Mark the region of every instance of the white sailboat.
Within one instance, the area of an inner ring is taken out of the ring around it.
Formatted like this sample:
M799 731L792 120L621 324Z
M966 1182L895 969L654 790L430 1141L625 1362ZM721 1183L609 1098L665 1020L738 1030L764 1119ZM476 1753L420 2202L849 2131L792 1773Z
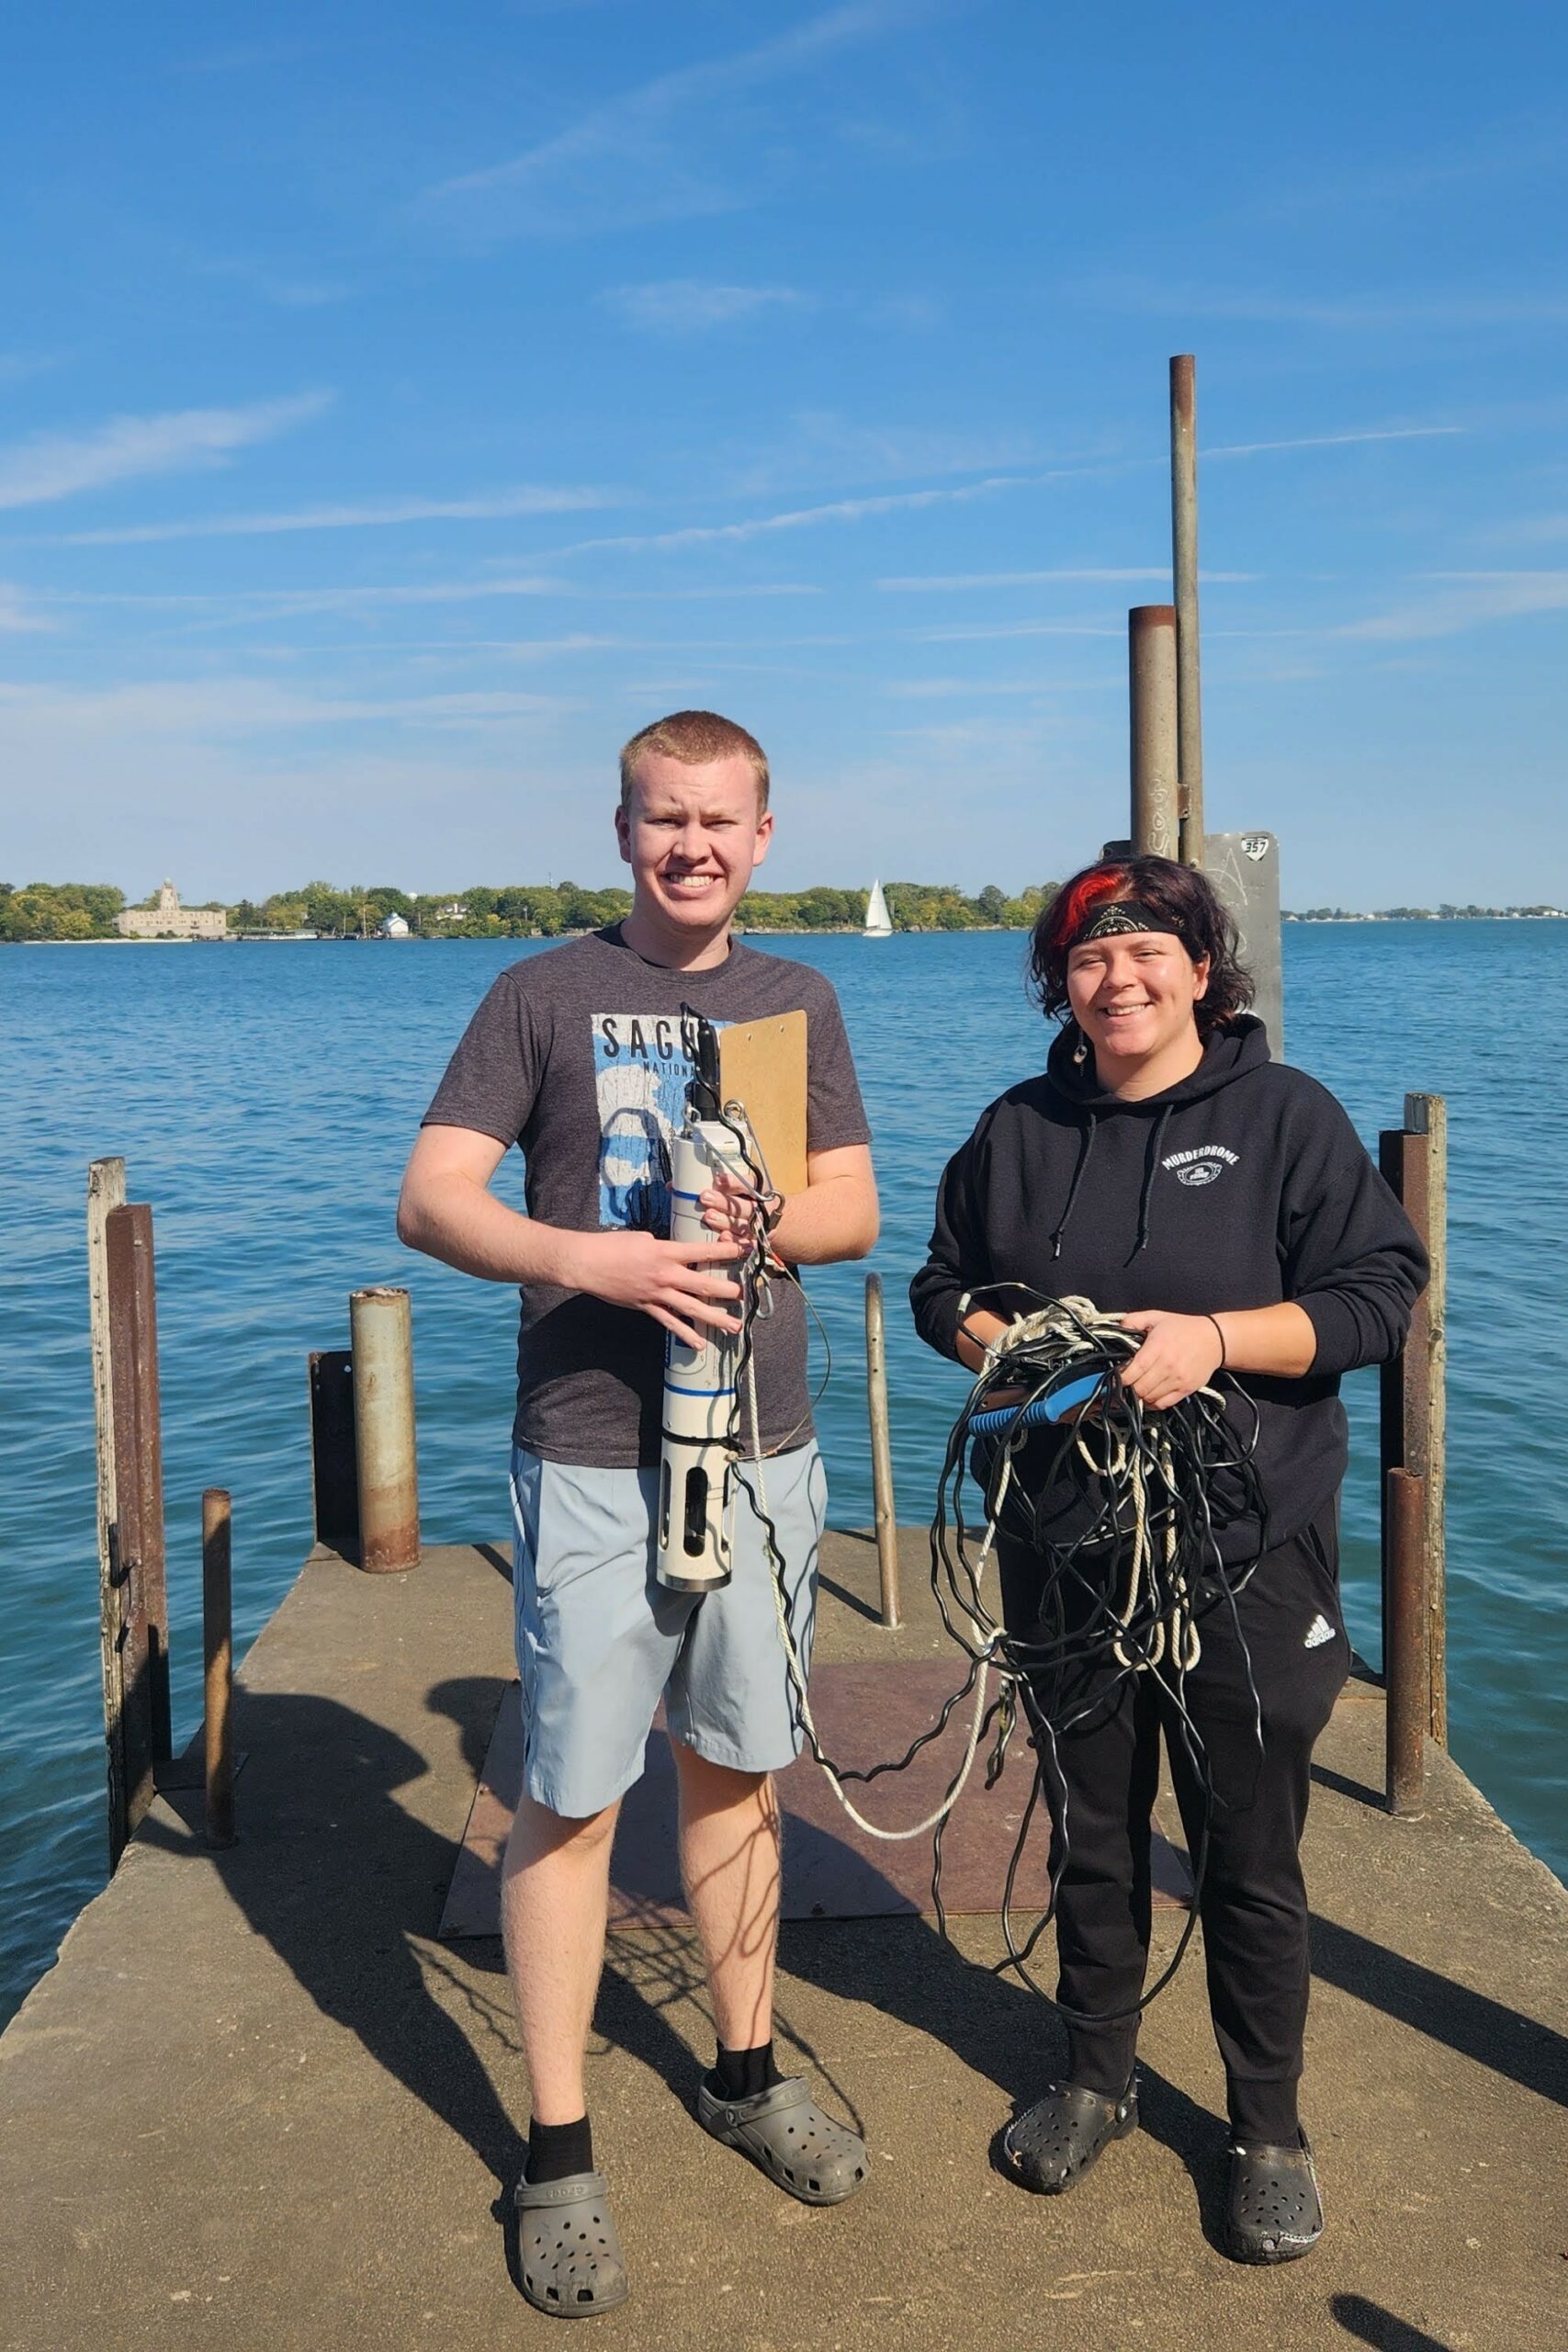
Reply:
M869 896L864 923L864 935L868 938L885 938L892 935L893 927L885 894L879 879L874 882Z

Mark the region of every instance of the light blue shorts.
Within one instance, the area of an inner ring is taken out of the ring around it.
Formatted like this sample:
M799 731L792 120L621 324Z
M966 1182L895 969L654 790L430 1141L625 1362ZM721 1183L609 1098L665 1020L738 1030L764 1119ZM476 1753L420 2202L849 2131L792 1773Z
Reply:
M669 1591L655 1581L653 1526L659 1472L562 1464L513 1449L514 1634L523 1695L525 1791L558 1816L586 1818L614 1803L642 1773L646 1740L661 1696L671 1736L714 1763L751 1773L784 1769L803 1745L779 1631L761 1523L743 1494L737 1498L731 1582L703 1596ZM818 1449L814 1442L768 1460L765 1474L768 1511L777 1528L802 1669L809 1668L819 1543L825 1521L826 1482ZM741 1475L754 1488L755 1466L742 1465Z

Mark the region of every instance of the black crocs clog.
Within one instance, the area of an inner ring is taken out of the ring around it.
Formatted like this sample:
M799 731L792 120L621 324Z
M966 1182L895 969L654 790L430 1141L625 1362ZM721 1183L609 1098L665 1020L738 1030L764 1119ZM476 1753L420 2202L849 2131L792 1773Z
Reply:
M1002 2155L1014 2178L1038 2194L1063 2194L1074 2187L1113 2140L1126 2137L1137 2128L1138 2116L1135 2075L1119 2099L1068 2083L1050 2085L1043 2098L1010 2125L1002 2140Z
M1322 2200L1310 2147L1303 2133L1296 2145L1232 2141L1223 2246L1226 2256L1239 2263L1271 2266L1308 2255L1323 2234L1325 2223Z

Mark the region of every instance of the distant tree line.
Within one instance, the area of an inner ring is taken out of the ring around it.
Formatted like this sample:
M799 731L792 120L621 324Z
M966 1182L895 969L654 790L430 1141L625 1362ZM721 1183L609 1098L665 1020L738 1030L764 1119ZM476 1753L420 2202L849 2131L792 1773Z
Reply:
M389 915L401 916L414 933L427 937L559 937L603 927L626 915L632 898L625 888L589 890L574 883L471 888L412 896L392 886L340 887L319 879L275 893L258 902L243 899L227 907L230 932L276 935L306 931L334 937L375 933ZM107 885L30 884L20 889L0 884L0 941L93 939L117 936L114 919L127 905L123 892ZM1029 927L1057 886L1047 882L1010 896L992 884L970 898L952 885L891 883L885 889L895 931L923 932ZM800 892L750 892L740 902L737 920L746 930L759 933L859 931L863 925L869 892L819 887Z
M1401 906L1364 912L1326 906L1300 910L1281 910L1281 920L1288 922L1336 922L1508 920L1561 916L1565 910L1544 902L1525 906L1513 905L1505 907L1444 903L1436 908Z
M308 930L333 936L377 931L388 915L400 915L413 932L429 936L553 936L601 927L630 910L630 894L622 888L591 892L568 880L558 886L475 887L465 890L411 895L392 886L341 887L316 880L274 894L260 903L243 899L228 908L230 929L238 932L287 933Z
M125 906L124 892L109 885L31 883L20 888L0 882L0 942L84 940L115 936L114 918Z
M1053 883L1029 887L1012 898L992 884L973 897L964 896L955 886L892 882L883 886L895 932L962 931L988 928L1027 929L1058 886ZM869 892L819 887L801 893L749 892L740 902L737 918L750 931L811 931L860 930L864 924Z
M604 927L630 911L631 893L620 887L591 891L568 879L560 884L473 888L457 892L410 895L392 886L343 888L315 880L255 901L244 898L226 908L231 933L285 934L307 931L330 938L376 933L389 914L402 917L413 933L428 937L560 937ZM128 905L123 891L107 884L0 884L0 942L92 940L116 937L115 919ZM1032 885L1011 897L991 884L971 898L951 885L895 882L884 885L892 924L899 932L954 932L990 928L1028 929L1059 886ZM820 886L800 892L750 892L740 900L737 921L748 932L765 933L858 931L863 926L869 892ZM1285 922L1446 921L1551 917L1564 911L1550 904L1494 907L1444 903L1435 909L1399 906L1365 914L1332 905L1282 912ZM140 906L157 903L152 893Z
M568 879L560 884L473 888L412 897L391 887L342 890L321 882L276 894L260 904L243 900L229 910L231 929L291 931L307 928L333 934L377 929L389 914L398 913L423 936L560 936L604 927L630 912L631 894L621 887L591 891ZM953 886L895 883L885 887L895 930L954 931L990 927L1027 928L1056 886L1033 886L1010 898L992 884L971 899ZM869 892L820 887L799 892L749 892L739 903L737 920L749 932L829 932L863 928Z

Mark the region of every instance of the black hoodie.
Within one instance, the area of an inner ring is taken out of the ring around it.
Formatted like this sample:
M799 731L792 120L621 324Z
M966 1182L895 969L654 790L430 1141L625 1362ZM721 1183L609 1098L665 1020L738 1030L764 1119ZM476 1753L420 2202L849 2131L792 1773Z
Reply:
M1209 1498L1224 1558L1235 1562L1295 1535L1338 1490L1347 1463L1347 1420L1337 1392L1340 1374L1395 1355L1428 1270L1419 1240L1336 1100L1306 1074L1270 1061L1262 1022L1241 1015L1212 1035L1198 1069L1176 1086L1143 1101L1123 1101L1099 1088L1092 1057L1075 1066L1069 1028L1053 1042L1045 1072L1013 1088L989 1107L942 1175L929 1261L910 1286L917 1328L929 1345L952 1357L962 1296L1011 1280L1047 1296L1083 1295L1105 1311L1226 1312L1296 1301L1310 1317L1318 1340L1312 1370L1299 1380L1241 1374L1235 1383L1258 1407L1256 1464L1269 1509L1265 1532L1222 1479ZM1031 1446L1030 1486L1043 1493L1045 1531L1065 1541L1086 1522L1077 1456L1055 1431ZM975 1302L1010 1317L1030 1302L1006 1291ZM1239 1431L1251 1431L1252 1407L1233 1396L1227 1410Z

